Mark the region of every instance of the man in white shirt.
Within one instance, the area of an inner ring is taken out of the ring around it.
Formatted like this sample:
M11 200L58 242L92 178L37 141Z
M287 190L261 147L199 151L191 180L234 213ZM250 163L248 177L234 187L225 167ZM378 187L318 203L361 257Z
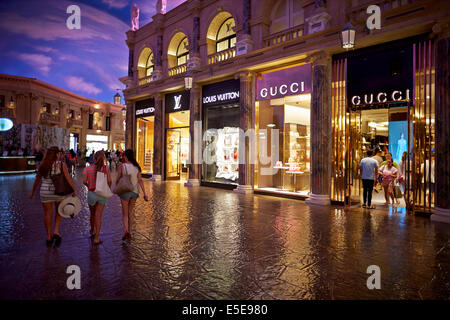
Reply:
M369 209L375 208L371 204L373 187L377 175L376 174L378 171L378 161L372 158L373 153L372 149L367 151L367 156L361 160L360 167L361 176L363 185L363 203L362 207L366 209L366 202Z

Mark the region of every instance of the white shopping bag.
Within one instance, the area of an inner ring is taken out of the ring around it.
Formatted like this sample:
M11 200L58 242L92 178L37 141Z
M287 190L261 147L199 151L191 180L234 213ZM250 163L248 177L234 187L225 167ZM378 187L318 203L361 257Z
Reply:
M96 186L95 193L99 196L100 196L104 198L110 198L114 195L113 194L107 183L107 178L106 174L103 173L99 171L97 172L96 181Z

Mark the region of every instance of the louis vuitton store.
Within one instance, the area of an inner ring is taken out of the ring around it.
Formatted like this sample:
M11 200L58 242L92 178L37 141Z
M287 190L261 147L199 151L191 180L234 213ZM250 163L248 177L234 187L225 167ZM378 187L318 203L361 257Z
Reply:
M155 107L154 98L138 101L137 101L135 105L136 136L136 159L141 167L143 175L151 175L153 172L154 139L155 111Z

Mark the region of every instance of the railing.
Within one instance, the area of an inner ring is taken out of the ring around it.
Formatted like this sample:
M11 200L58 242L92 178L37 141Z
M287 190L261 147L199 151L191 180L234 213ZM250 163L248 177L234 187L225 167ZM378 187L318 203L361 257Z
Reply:
M83 124L82 120L71 119L67 119L67 127L82 127L83 125Z
M299 38L303 36L304 24L301 25L297 26L268 36L263 39L265 48L266 47L268 47L272 46L292 40Z
M4 108L0 108L0 118L7 118L11 119L15 118L15 114L14 109Z
M151 82L152 82L152 75L148 76L145 76L147 77L141 78L139 80L139 86L147 84Z
M214 54L208 56L208 64L213 64L227 60L232 58L235 57L236 53L236 49L237 48L233 47L226 50L218 52Z
M50 113L45 112L40 115L40 121L44 123L53 123L53 124L61 122L60 121L60 115L54 115Z
M173 68L169 69L168 74L169 72L169 76L173 76L181 74L186 72L187 70L187 64L182 64L184 65L180 65Z
M381 8L381 12L384 13L397 8L411 4L421 0L375 0L371 2L367 2L351 7L347 12L352 20L357 21L363 20L367 19L367 15L366 10L369 5L377 5Z

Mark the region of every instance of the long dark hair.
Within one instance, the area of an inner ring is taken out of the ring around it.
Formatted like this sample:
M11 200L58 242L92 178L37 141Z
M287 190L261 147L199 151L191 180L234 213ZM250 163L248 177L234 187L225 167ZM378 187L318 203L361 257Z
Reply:
M141 172L141 168L137 162L135 158L134 150L128 149L124 152L124 155L127 159L130 162L136 167L138 168L139 172Z
M94 162L96 169L96 171L101 171L104 165L105 155L103 151L97 151L94 155Z
M41 164L38 169L38 173L42 176L47 178L52 169L53 165L57 160L58 162L58 155L60 151L58 147L54 146L55 147L50 147L46 152L43 160Z

